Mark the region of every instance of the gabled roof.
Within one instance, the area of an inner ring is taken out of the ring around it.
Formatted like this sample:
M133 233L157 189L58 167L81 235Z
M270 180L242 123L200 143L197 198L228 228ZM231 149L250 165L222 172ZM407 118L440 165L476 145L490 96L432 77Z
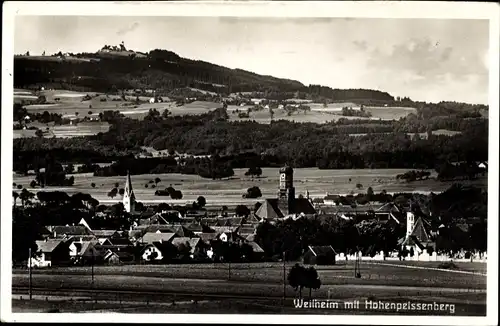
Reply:
M213 240L217 239L217 233L201 233L197 235L204 243L210 243L211 240Z
M191 231L194 232L203 232L203 226L201 224L197 223L192 223L188 225L187 224L186 228Z
M244 226L240 226L238 229L238 233L241 235L247 235L254 234L256 231L256 227L252 225L248 226L246 225Z
M105 238L110 237L117 236L118 234L117 230L92 230L92 234L96 236L97 237L101 238Z
M246 243L251 246L253 250L253 252L258 253L263 253L264 251L257 243L253 241L250 241Z
M396 211L400 213L401 213L401 211L394 203L390 202L387 203L381 206L377 209L376 208L375 212L391 212Z
M269 220L280 219L284 217L284 215L281 211L278 206L278 200L276 199L266 199L264 202L255 213L256 216L261 219L265 219Z
M100 244L99 243L98 241L83 241L81 242L73 242L73 245L76 247L77 251L77 255L82 256L86 254L87 254L88 250L95 246L96 244Z
M230 232L236 232L239 228L239 226L212 226L211 229L213 229L216 233L221 234L219 233Z
M116 246L118 245L122 246L126 246L131 245L130 239L129 238L119 237L115 237L113 238L108 238L109 242Z
M251 242L253 242L255 239L255 234L250 234L252 235L248 235L245 240Z
M420 242L427 242L431 241L430 237L426 229L426 224L425 226L424 221L420 216L415 223L412 231L411 235L416 237Z
M59 246L64 243L62 240L50 239L46 240L38 240L37 239L36 244L38 248L37 251L39 252L46 253L50 253L54 251Z
M332 246L308 246L308 249L312 252L314 256L324 255L333 254L335 255L336 253Z
M301 214L302 213L308 215L317 213L315 208L307 198L296 198L294 201L293 213L297 214Z
M198 244L200 243L201 239L199 238L194 238L182 237L178 237L180 238L175 238L172 240L172 244L177 247L181 245L182 244L188 243L190 247L190 252L193 254Z
M89 235L91 234L90 230L86 227L82 225L77 225L73 226L52 226L47 228L53 233L55 232L57 236L62 235Z
M246 218L246 222L251 224L255 224L259 223L260 220L254 215L256 214L251 214Z
M145 243L151 244L154 242L168 242L172 240L175 236L175 233L158 233L148 232L142 237L142 241Z

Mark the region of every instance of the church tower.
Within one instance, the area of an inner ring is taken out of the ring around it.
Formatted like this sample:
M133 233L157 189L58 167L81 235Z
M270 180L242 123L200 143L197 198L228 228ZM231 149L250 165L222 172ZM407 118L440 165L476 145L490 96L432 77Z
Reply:
M133 191L132 186L130 175L128 171L127 172L127 177L123 198L123 203L125 211L132 214L135 212L135 195Z
M290 166L286 166L281 168L279 172L280 176L279 177L279 188L278 197L279 205L282 211L286 212L291 215L294 211L295 191L293 184L293 170Z

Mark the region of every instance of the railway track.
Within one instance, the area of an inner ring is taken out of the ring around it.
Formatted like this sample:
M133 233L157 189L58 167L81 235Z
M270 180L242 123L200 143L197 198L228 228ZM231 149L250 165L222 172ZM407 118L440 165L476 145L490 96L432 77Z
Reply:
M169 301L182 299L227 300L235 299L244 300L266 301L273 300L281 300L282 296L272 295L255 295L215 293L197 293L177 291L159 291L141 290L119 289L103 289L97 288L93 289L87 288L58 288L36 287L32 287L32 295L39 295L69 297L91 297L96 300L113 299L118 299L125 300L131 298L135 299L142 298L152 301L160 301L164 300ZM12 286L12 294L29 294L29 287L23 286Z

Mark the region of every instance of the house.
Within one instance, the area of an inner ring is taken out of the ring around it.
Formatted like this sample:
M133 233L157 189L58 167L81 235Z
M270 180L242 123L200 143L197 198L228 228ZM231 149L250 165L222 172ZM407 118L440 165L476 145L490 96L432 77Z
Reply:
M337 201L339 200L339 195L336 195L328 194L323 198L323 202L325 206L326 205L332 206L337 205Z
M194 258L196 251L200 250L204 250L206 247L201 239L199 238L177 237L179 238L174 238L171 242L173 245L182 250L183 245L189 248L189 253L191 258Z
M411 252L412 248L414 253L419 254L428 248L436 249L436 244L431 233L430 221L429 222L420 216L415 222L415 214L411 212L407 212L407 231L406 236L398 241L402 248Z
M214 232L219 234L224 233L228 233L237 232L239 228L239 226L211 226L211 229L215 231Z
M236 242L241 241L246 239L235 232L221 232L223 233L219 234L218 239L222 241L223 242Z
M58 239L47 239L45 240L37 240L36 242L37 248L36 257L32 259L32 266L41 267L48 267L67 264L70 259L70 250L68 244L62 240Z
M134 255L129 252L125 251L114 251L110 249L107 249L103 254L103 260L105 264L111 265L115 265L120 264L124 262L130 262L134 260Z
M208 245L210 245L211 241L218 239L218 234L214 232L210 232L212 233L200 233L196 235L201 239L201 241L204 243Z
M155 242L160 242L158 243L166 242L170 242L177 235L174 233L167 233L153 232L149 232L145 234L144 234L142 238L142 242L144 243L151 244Z
M98 239L102 239L115 238L119 237L119 234L117 230L92 230L91 233Z
M142 260L147 261L160 261L168 258L172 258L176 252L175 247L171 242L153 242L144 246L140 254Z
M335 265L335 261L336 253L332 246L308 246L308 250L304 253L303 260L304 264L313 265Z
M90 261L95 262L96 260L100 260L100 252L96 247L99 243L99 241L94 240L92 241L70 241L69 247L71 260L76 262L85 261Z
M200 223L192 223L186 226L186 228L190 231L191 231L196 235L197 235L204 232L203 224L202 226Z
M380 221L391 221L391 220L397 224L401 224L401 220L403 216L401 210L393 203L387 203L382 206L374 211L375 213L375 218Z
M271 221L279 219L283 219L286 215L296 215L311 216L317 214L316 210L311 203L307 198L294 198L293 203L293 207L285 207L281 203L279 199L273 199L265 199L264 203L263 203L255 213L255 216L262 220L267 220Z
M251 224L245 224L243 225L242 225L238 228L237 233L241 236L246 238L248 236L256 233L256 226L255 226Z
M313 205L317 206L325 204L324 199L322 198L313 198L312 201Z

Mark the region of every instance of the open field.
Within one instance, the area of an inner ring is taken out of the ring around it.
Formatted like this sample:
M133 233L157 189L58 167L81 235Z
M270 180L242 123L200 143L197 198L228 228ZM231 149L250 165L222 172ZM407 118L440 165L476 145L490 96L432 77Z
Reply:
M275 198L277 193L279 168L263 168L263 173L261 177L253 179L244 175L247 169L234 169L235 176L226 180L217 180L205 179L195 175L171 174L145 175L133 175L131 178L137 200L145 203L164 202L182 203L195 201L200 194L207 199L207 205L221 205L235 203L244 203L250 205L263 199L243 199L242 196L250 186L258 186L261 190L263 198ZM436 172L431 170L431 179L407 183L396 179L396 175L407 172L407 169L373 169L351 170L320 170L316 168L295 169L294 182L297 197L308 190L312 198L318 197L323 198L327 192L333 194L347 194L352 191L366 193L366 189L371 186L376 193L385 190L390 193L399 192L440 192L449 188L454 182L441 182L434 180ZM115 202L122 200L120 196L112 198L106 196L117 181L122 189L125 185L125 176L103 177L95 177L91 174L74 174L75 180L74 186L68 187L45 187L44 191L63 190L70 194L78 192L90 193L93 197L104 203L108 201ZM154 192L158 189L163 189L171 185L183 193L183 200L172 200L168 197L155 196ZM13 182L20 184L32 191L39 191L39 189L30 189L29 184L35 176L19 176L14 174ZM481 187L487 187L487 177L481 177L473 181L463 181L462 184L469 184ZM145 187L149 180L154 180L157 176L162 180L157 188ZM361 190L355 187L358 183L364 186ZM95 183L96 187L92 188L90 183Z
M24 100L34 100L40 95L44 95L51 104L29 105L25 108L30 112L41 110L61 114L65 117L75 117L78 111L78 117L95 116L99 113L106 110L119 110L124 114L141 119L152 107L162 112L167 107L173 115L194 114L200 114L220 107L220 103L198 101L178 107L166 98L166 102L160 103L152 103L134 104L135 96L126 96L126 102L120 96L91 92L76 92L64 90L45 90L37 93L27 90L14 90L14 100L18 102ZM282 119L299 122L309 122L322 123L343 118L339 113L344 106L359 107L353 103L347 102L345 103L330 103L326 108L320 103L308 103L312 110L308 113L298 112L288 116L284 110L275 109L274 120ZM385 120L398 119L416 110L412 108L396 107L367 107L367 111L373 112L373 119L381 119ZM269 111L265 109L260 111L251 113L249 119L262 123L270 123ZM230 105L228 109L231 120L249 120L244 118L240 118L231 112L238 110L244 112L252 106L238 106ZM82 101L83 97L88 94L93 98L87 101ZM149 101L150 97L140 96L141 101ZM344 117L347 118L358 119L361 117ZM92 115L87 113L92 110Z
M438 129L440 130L434 130L432 131L432 135L436 135L453 136L462 133L459 131L455 131L443 129ZM422 132L424 133L405 133L408 135L412 137L412 139L417 135L422 139L427 139L428 137L427 132ZM368 134L366 133L358 133L356 134L349 134L349 136L358 137L364 136ZM390 133L379 133L382 134L392 134Z
M340 114L343 106L358 107L355 103L331 103L325 108L321 103L308 103L307 105L311 107L311 111L306 113L302 111L298 111L289 116L285 110L281 109L274 109L274 120L284 120L293 121L301 123L309 122L314 123L325 123L339 120L340 118L353 119L389 120L398 119L416 111L414 108L398 107L367 107L365 111L372 112L372 118L354 117L345 117ZM252 108L252 105L241 106L229 105L227 110L231 121L239 121L254 120L260 123L270 123L271 120L269 110L265 109L249 113L249 118L239 118L237 111L246 113L248 108Z
M361 269L362 279L354 278L354 261L339 261L337 265L327 266L316 266L323 285L342 285L346 284L364 286L378 285L414 287L429 287L436 286L440 288L481 289L486 288L486 263L456 263L458 270L436 269L441 264L437 262L384 261L380 262L361 262ZM109 266L94 266L94 274L102 276L123 275L148 278L177 279L187 280L192 279L196 282L204 280L212 280L216 282L229 279L235 282L262 283L279 284L283 279L283 263L219 263L217 264L160 264ZM55 267L48 269L34 269L33 275L50 276L54 278L63 277L89 276L91 272L91 266L84 267ZM23 278L27 270L15 269L12 276ZM286 270L290 269L295 263L287 261ZM410 268L400 267L405 266Z
M101 300L121 301L140 300L152 302L170 302L174 300L184 300L189 297L198 300L250 300L254 302L269 300L269 305L275 305L283 294L283 271L281 263L257 263L253 264L231 264L231 270L227 264L185 265L94 266L94 299ZM318 266L318 271L322 284L321 289L312 291L314 299L349 300L375 300L406 301L452 303L464 309L466 304L474 306L474 311L485 313L486 288L486 276L451 273L447 271L419 270L387 266L361 265L362 279L354 278L353 262L348 264L329 266ZM32 283L36 293L47 295L53 294L80 297L91 289L90 267L75 267L71 268L55 268L33 271ZM13 288L16 294L27 293L28 277L26 270L13 270ZM286 285L287 307L294 306L290 300L298 295L290 286ZM287 263L287 272L294 263ZM307 298L308 289L303 294Z

